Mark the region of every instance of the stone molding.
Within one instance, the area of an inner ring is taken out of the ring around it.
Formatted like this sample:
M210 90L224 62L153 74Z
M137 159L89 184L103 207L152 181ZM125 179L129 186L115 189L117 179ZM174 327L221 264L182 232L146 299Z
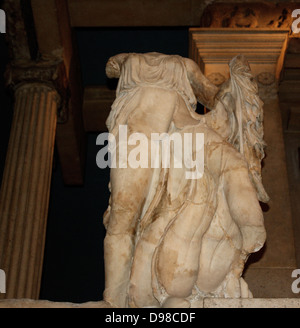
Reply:
M250 65L252 73L255 77L259 90L259 95L265 103L277 98L278 94L278 82L282 68L286 49L289 31L286 29L282 29L236 28L192 28L190 31L190 57L195 60L204 72L204 73L214 84L219 85L225 80L229 78L229 63L232 58L239 54L244 54Z
M263 298L241 299L208 298L205 298L197 303L197 308L300 308L300 299L296 298ZM90 302L78 304L66 302L53 302L49 301L41 300L36 301L28 299L21 299L17 300L6 300L0 301L0 308L111 308L107 303L103 301L95 302Z
M218 72L227 78L229 77L229 69L228 65L230 60L235 56L239 54L245 55L251 67L251 70L254 76L264 72L271 73L278 79L283 64L284 56L287 44L289 30L285 29L263 29L255 28L251 29L239 28L190 28L190 58L196 61L206 76L208 76L214 72Z
M271 100L273 100L277 98L278 94L278 82L273 74L269 72L263 72L258 74L255 78L256 81L258 86L259 94L260 97L265 103ZM212 72L214 73L210 73L207 77L210 81L211 82L217 86L219 86L227 80L224 75L221 74L217 72Z

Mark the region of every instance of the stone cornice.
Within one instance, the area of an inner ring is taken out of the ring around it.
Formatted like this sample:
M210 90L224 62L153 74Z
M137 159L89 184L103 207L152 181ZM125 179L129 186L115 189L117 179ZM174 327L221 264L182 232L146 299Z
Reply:
M197 62L200 67L208 77L212 73L218 72L227 78L229 77L229 69L228 64L233 57L239 54L243 54L247 59L255 76L263 72L268 72L273 74L278 79L282 66L287 43L289 30L281 29L239 28L190 28L190 57Z

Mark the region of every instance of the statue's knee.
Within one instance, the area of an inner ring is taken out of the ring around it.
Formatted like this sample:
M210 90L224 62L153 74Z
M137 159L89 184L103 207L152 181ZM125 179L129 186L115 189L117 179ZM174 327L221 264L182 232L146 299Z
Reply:
M131 211L121 210L116 210L112 209L111 211L109 220L107 230L108 233L113 235L118 234L125 234L134 235L136 230L136 213Z

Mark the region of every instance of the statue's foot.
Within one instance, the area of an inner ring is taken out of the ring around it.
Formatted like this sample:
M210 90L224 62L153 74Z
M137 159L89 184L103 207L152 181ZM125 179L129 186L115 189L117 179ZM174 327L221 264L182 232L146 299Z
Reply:
M162 308L189 308L191 307L191 303L187 300L183 298L170 297L166 299L162 306Z
M118 307L110 302L103 300L102 302L105 307L108 308L116 308Z

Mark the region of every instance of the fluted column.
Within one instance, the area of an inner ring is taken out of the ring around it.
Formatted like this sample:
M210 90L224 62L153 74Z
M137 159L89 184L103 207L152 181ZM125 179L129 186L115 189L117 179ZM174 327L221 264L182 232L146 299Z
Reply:
M43 69L37 74L33 74L35 78L15 85L15 96L14 115L0 196L0 268L6 272L7 284L5 298L25 298L38 299L41 279L49 198L57 115L59 97L57 92L51 83L44 81L38 81L37 77L44 77L47 70ZM28 77L29 70L23 70L24 74Z

